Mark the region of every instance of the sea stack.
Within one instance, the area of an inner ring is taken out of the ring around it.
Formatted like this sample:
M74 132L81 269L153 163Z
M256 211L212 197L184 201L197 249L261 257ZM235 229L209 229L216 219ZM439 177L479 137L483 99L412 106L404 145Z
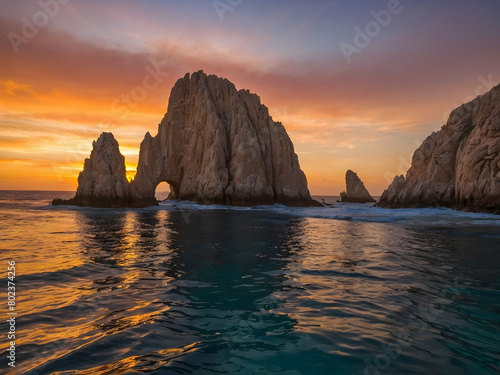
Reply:
M375 203L375 201L369 193L365 187L363 183L356 173L349 169L346 173L346 192L340 193L341 198L341 202L362 203Z
M130 185L126 179L124 158L119 151L118 144L111 133L103 133L93 145L93 151L78 179L79 184L76 196L69 200L54 199L53 204L69 204L99 207L145 207L159 204L154 195L157 185L165 180L171 187L170 199L195 201L201 204L217 204L243 206L251 206L277 203L292 206L323 206L318 202L312 200L307 185L306 175L301 170L291 141L283 125L274 121L257 95L245 90L237 90L230 81L199 71L178 80L171 92L167 112L158 128L158 134L153 138L148 132L141 144L137 173Z
M54 205L71 205L101 207L119 208L128 207L130 198L129 182L126 177L125 160L119 150L119 146L112 133L104 133L101 134L97 140L93 142L93 147L90 158L85 159L83 171L79 173L78 182L78 188L74 198L67 200L56 199L51 203Z
M147 133L141 145L137 173L131 185L132 204L139 205L154 199L156 186L165 180L171 187L170 199L189 200L204 204L218 204L242 206L249 206L278 203L286 205L299 206L321 205L311 199L305 174L301 170L293 145L283 125L274 121L257 95L245 90L237 90L230 81L199 71L178 80L171 92L167 113L158 127L158 134L154 137Z
M411 167L405 176L398 176L381 197L378 206L391 208L406 207L431 207L442 206L465 210L500 213L500 84L487 93L459 107L452 112L446 124L438 131L431 134L414 153Z

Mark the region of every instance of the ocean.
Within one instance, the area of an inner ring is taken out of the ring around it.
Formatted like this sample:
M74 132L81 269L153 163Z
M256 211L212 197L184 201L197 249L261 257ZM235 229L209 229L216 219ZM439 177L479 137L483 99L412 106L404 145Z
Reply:
M124 210L49 206L53 197L70 198L74 192L0 191L2 306L0 373L11 374L276 374L284 375L375 374L500 374L500 216L460 212L447 209L380 209L368 205L335 203L331 208L291 208L277 205L249 208L198 205L187 202L162 202L159 207ZM8 281L14 282L15 298L7 296ZM9 262L15 262L15 277L8 273ZM8 357L12 350L10 341L14 341L14 366ZM14 326L15 340L6 338Z

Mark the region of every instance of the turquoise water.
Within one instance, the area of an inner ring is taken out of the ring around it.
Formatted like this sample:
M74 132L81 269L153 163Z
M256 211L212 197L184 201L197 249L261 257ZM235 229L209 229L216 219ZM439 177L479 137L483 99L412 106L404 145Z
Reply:
M17 330L16 335L16 369L9 369L5 355L0 356L0 372L16 374L323 374L500 374L500 216L464 213L444 209L388 210L363 205L335 204L333 208L288 208L280 206L243 209L164 202L160 207L137 210L114 210L47 206L51 199L65 194L45 192L0 192L2 284L6 285L7 260L16 261ZM0 345L3 354L8 347L5 334ZM7 333L5 321L0 328Z

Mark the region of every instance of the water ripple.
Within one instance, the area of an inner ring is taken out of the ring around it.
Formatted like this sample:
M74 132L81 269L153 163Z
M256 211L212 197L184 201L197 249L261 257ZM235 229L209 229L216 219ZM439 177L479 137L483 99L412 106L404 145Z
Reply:
M229 209L221 207L202 207L183 203L142 210L108 210L53 208L38 209L47 203L36 196L18 201L0 200L0 214L10 217L2 234L9 258L15 257L18 268L18 373L35 374L223 374L357 374L381 372L391 374L451 373L456 374L491 374L500 372L500 342L496 333L500 327L500 265L498 220L488 215L454 213L449 210L397 211L373 210L366 206L341 205L328 211L267 206L254 209ZM6 252L1 252L2 262L7 260ZM5 321L0 326L6 332Z

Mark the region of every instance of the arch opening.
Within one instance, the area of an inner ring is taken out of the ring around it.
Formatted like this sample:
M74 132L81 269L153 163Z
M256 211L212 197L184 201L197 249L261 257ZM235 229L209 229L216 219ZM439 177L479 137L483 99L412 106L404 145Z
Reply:
M162 201L168 199L171 193L171 186L165 181L163 181L158 184L155 191L155 197L158 201Z
M170 183L166 181L161 181L157 186L155 192L155 197L158 201L169 200L174 200L178 199L179 195L179 189L177 184L175 183Z

